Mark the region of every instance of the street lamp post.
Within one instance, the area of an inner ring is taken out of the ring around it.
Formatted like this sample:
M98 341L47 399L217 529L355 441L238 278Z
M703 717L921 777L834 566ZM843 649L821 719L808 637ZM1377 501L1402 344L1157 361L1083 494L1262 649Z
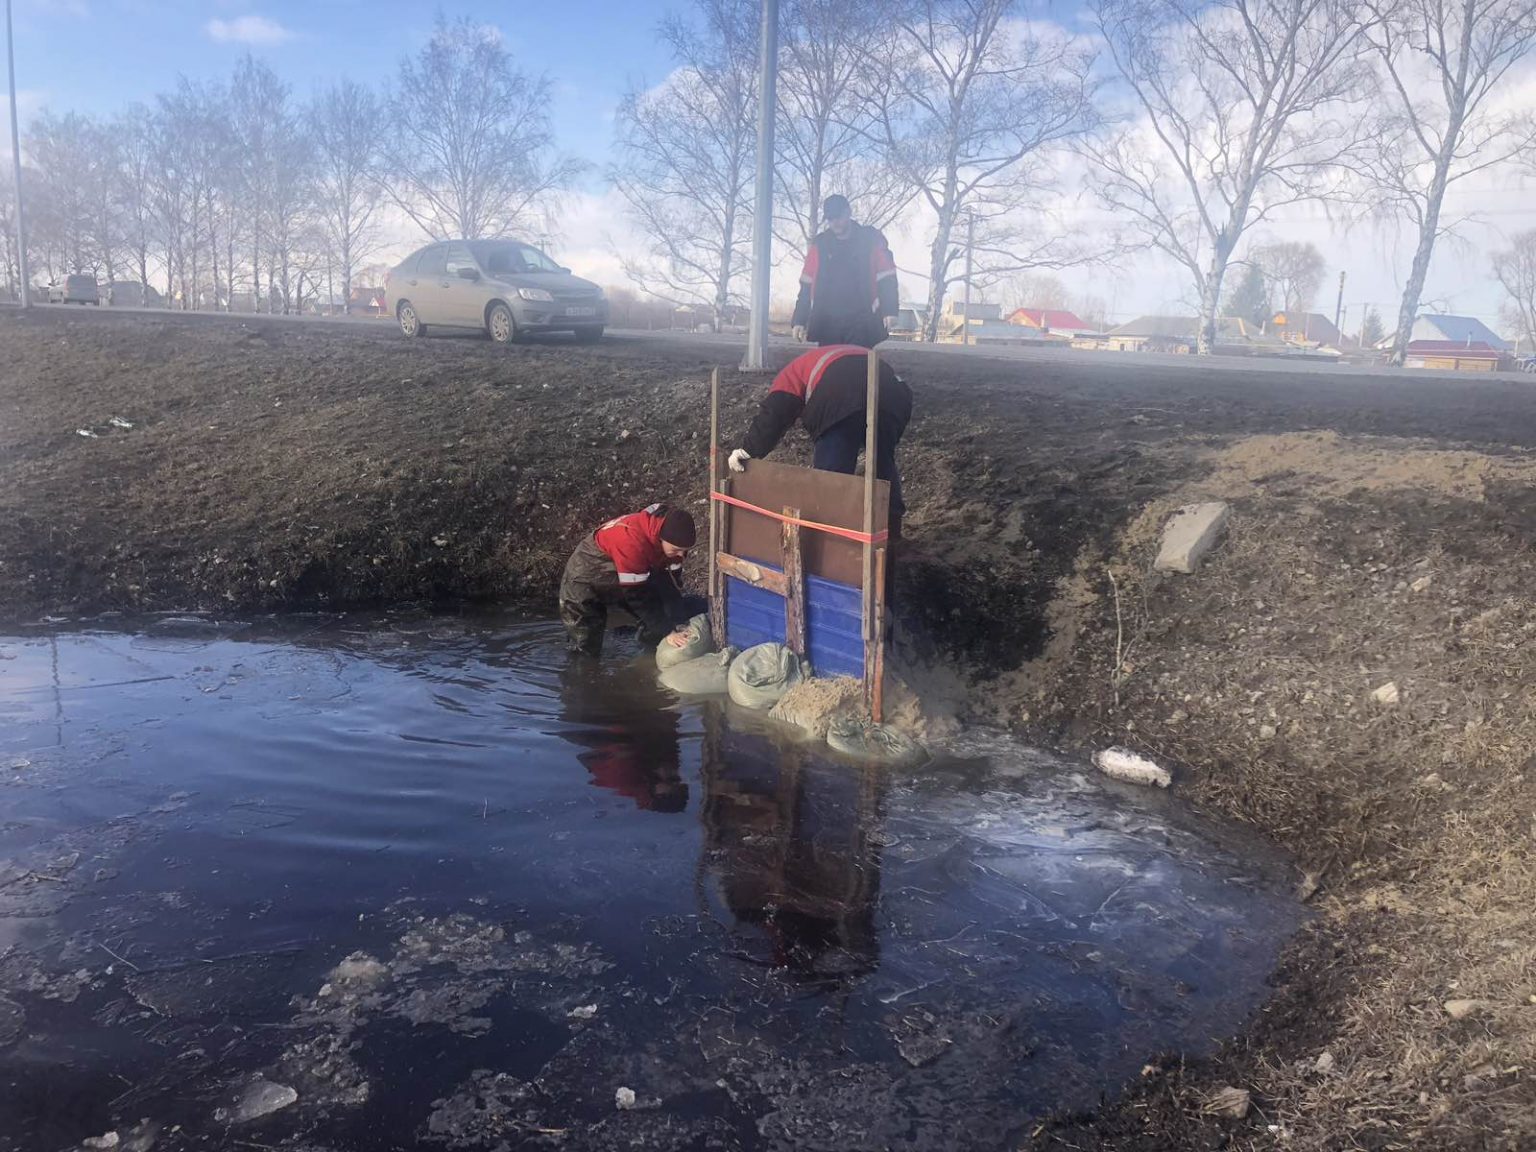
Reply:
M14 40L12 20L12 0L6 0L6 22L8 61L10 126L16 201L16 233L20 307L27 308L30 304L28 287L29 277L23 207L22 174L20 150L14 55Z
M765 367L769 314L770 266L772 255L772 203L778 33L778 0L762 0L759 76L759 96L752 283L747 351L741 365L741 371L762 371Z

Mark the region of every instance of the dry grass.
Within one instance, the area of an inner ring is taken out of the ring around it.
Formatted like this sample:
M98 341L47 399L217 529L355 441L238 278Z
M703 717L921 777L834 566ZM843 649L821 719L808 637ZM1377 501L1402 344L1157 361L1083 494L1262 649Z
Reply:
M1505 474L1529 465L1375 439L1359 446L1331 434L1255 438L1212 454L1211 474L1156 501L1129 523L1112 555L1086 554L1061 596L1074 644L1011 679L1005 709L1049 722L1077 715L1077 727L1055 724L1058 735L1131 744L1182 769L1181 789L1199 804L1259 826L1322 878L1321 920L1299 940L1270 1017L1223 1059L1165 1089L1146 1089L1125 1111L1137 1123L1094 1128L1101 1148L1195 1147L1198 1132L1231 1139L1230 1147L1313 1149L1536 1148L1536 695L1536 559L1527 534L1511 530L1529 505ZM1231 538L1196 577L1160 577L1148 569L1159 526L1174 506L1210 496L1234 503ZM1200 1117L1200 1101L1223 1082L1253 1089L1258 1107L1245 1124ZM1109 567L1120 595L1118 628L1110 581L1085 597L1083 574ZM1487 1007L1457 1021L1442 1006L1449 999L1487 1000ZM1379 705L1371 692L1390 681L1401 690L1397 707Z

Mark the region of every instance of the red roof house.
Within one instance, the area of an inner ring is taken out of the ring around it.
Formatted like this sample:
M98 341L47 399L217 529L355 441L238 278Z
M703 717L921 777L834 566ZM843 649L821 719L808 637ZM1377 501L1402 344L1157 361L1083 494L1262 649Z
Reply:
M1008 323L1038 328L1044 331L1071 334L1096 330L1070 311L1059 309L1019 308L1008 317Z

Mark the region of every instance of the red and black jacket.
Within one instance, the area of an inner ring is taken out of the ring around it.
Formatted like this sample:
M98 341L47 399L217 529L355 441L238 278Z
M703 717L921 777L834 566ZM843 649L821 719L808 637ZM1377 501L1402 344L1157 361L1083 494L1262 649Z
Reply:
M641 511L610 520L596 530L592 539L598 549L612 560L618 584L622 590L649 583L652 573L679 573L683 564L667 556L662 546L661 532L667 509L664 504L654 504Z
M778 444L798 418L814 440L843 419L865 413L867 397L868 352L862 347L849 345L834 345L803 352L779 373L751 425L742 446L752 458L765 458ZM899 439L910 419L912 403L911 390L886 362L880 363L880 423Z
M820 343L825 332L846 333L850 324L867 322L876 341L885 335L881 318L899 316L897 270L887 240L879 229L854 223L847 237L839 239L830 229L815 236L806 254L792 324L807 327L808 340Z
M650 633L659 637L687 620L680 583L683 563L665 555L660 535L668 506L658 503L638 512L607 521L579 544L567 566L560 595L579 600L594 597L602 601L622 603Z

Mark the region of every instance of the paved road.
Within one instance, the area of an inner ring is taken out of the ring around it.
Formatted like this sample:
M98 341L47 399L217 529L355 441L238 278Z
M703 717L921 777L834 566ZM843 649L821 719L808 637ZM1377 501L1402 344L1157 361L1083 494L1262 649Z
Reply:
M1276 358L1225 356L1207 358L1153 353L1090 352L1056 347L935 345L893 341L883 345L881 352L1017 362L1026 364L1084 366L1111 371L1147 368L1174 368L1189 372L1203 371L1308 374L1337 377L1419 378L1440 381L1508 380L1529 383L1536 389L1536 374L1513 372L1478 374L1455 374L1423 369L1390 369L1377 364L1342 364L1311 360L1281 360ZM135 308L116 306L99 310L103 314L172 317L193 322L265 322L345 325L396 334L393 322L381 317L243 314L171 311L161 308ZM693 346L715 350L712 359L729 360L724 351L733 349L738 357L745 351L743 335L609 327L608 339L655 341L680 348ZM41 305L38 311L77 315L93 313L98 310L61 305ZM775 350L789 351L799 346L786 337L772 337L770 343ZM547 338L553 341L568 340L561 335Z

